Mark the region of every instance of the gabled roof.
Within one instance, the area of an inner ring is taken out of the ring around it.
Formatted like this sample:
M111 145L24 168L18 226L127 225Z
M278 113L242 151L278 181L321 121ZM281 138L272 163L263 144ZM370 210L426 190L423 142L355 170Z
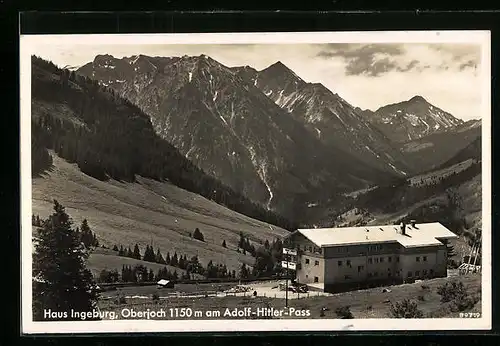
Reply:
M410 224L406 225L406 235L400 234L400 225L367 226L312 229L299 229L294 233L298 232L320 247L362 244L391 243L397 242L407 248L411 247L432 246L442 245L443 243L439 240L459 238L455 234L438 222L433 223L428 223L416 224L414 229Z
M165 285L169 283L170 281L168 280L162 279L158 281L157 284L160 285Z

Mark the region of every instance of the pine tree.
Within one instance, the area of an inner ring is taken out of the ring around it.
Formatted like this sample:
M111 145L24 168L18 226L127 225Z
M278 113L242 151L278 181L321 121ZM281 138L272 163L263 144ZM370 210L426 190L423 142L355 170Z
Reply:
M266 239L265 243L264 244L264 248L267 250L271 249L270 248L270 244L268 240Z
M248 278L249 274L248 269L244 263L243 263L240 270L239 277L243 279Z
M222 247L227 248L226 242L227 241L223 240L222 245Z
M165 259L166 264L169 265L170 265L171 261L170 254L168 251Z
M118 246L115 244L113 247L113 251L119 252Z
M179 263L178 261L178 257L176 251L171 259L170 264L172 266L177 267Z
M44 224L43 228L39 232L39 236L33 256L33 320L44 320L44 310L61 311L69 312L72 308L77 311L91 311L96 307L97 293L91 272L84 266L88 255L72 228L72 222L64 207L54 200L54 212Z
M86 219L84 219L81 224L80 231L81 236L81 240L85 246L85 247L89 248L93 246L94 246L94 238L91 230Z
M200 230L197 228L196 228L193 234L193 238L201 241L204 241L204 237Z
M133 256L133 258L140 260L141 258L140 252L137 242L134 247Z
M129 245L126 255L126 256L130 258L134 258L134 255Z
M156 263L162 264L165 264L165 260L162 255L159 248L158 247L157 252L155 257Z

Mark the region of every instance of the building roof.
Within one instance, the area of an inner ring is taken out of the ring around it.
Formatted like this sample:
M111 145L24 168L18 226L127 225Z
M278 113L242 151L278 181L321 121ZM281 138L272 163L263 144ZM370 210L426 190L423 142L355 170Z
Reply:
M412 247L435 246L444 244L438 239L454 239L459 237L438 222L433 223L426 223L416 224L414 229L410 224L406 224L406 235L400 234L400 225L367 226L312 229L299 229L295 232L298 232L320 247L325 247L345 245L387 243L392 243L397 242L407 248Z
M168 280L162 279L158 281L157 284L160 285L167 285L170 281Z

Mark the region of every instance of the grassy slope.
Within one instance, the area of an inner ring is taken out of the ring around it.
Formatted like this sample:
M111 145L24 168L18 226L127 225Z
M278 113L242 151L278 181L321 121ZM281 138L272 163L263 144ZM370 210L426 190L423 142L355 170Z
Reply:
M438 287L449 281L455 280L463 282L469 294L477 294L481 289L481 275L471 275L452 278L437 278L420 283L406 284L390 287L391 292L382 293L382 287L336 294L332 296L321 296L315 297L312 291L308 299L306 295L301 299L289 299L289 306L298 309L310 309L312 318L323 318L327 319L338 318L335 312L336 307L349 306L354 318L390 318L390 302L394 303L406 299L416 300L419 308L427 316L455 318L459 317L458 313L450 312L447 303L440 303L441 296L437 293ZM195 310L219 310L223 312L225 308L232 308L251 307L254 311L260 307L273 307L279 309L284 308L284 299L260 297L233 297L229 296L222 298L211 297L207 298L172 298L160 301L159 306L145 299L128 299L126 305L144 311L148 308L171 307L189 307ZM119 312L125 305L117 305L108 299L99 302L102 310L111 310ZM150 287L148 292L143 288L139 288L142 295L149 295L159 291L154 287ZM324 317L320 317L320 312L323 307L328 308ZM472 310L480 309L480 302ZM429 288L424 290L421 285L425 285ZM131 291L126 294L140 294ZM419 296L423 296L423 301L419 300Z
M101 243L111 247L116 244L133 247L137 242L142 250L152 241L155 249L160 248L165 257L167 251L190 256L197 255L204 266L210 259L217 263L224 263L231 270L238 270L242 262L252 266L255 258L236 252L240 230L255 242L271 241L288 233L287 231L253 219L237 213L195 194L181 189L168 183L163 183L139 177L137 183L125 183L114 181L102 182L80 172L76 166L68 163L52 153L55 167L41 177L32 179L33 213L45 218L52 212L52 200L57 199L66 209L75 222L79 224L86 217ZM197 226L203 234L206 242L198 241L188 236ZM223 239L227 244L227 250L221 246Z

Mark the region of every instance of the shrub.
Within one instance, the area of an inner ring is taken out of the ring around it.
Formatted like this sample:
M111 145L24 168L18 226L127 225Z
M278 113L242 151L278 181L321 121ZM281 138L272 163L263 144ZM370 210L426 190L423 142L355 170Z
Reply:
M422 318L423 314L421 310L419 310L416 302L411 300L406 299L401 302L397 302L393 305L392 303L390 309L391 315L395 318Z
M442 296L441 297L441 302L449 302L467 295L467 293L465 287L462 282L452 281L454 282L448 282L438 288L437 293Z
M451 309L453 312L457 312L464 311L472 309L475 305L480 299L478 295L463 295L456 297L451 303Z
M417 299L420 301L425 301L425 297L422 295L418 295Z
M350 310L350 307L348 306L344 306L336 309L335 312L339 318L344 319L352 319L354 318Z

